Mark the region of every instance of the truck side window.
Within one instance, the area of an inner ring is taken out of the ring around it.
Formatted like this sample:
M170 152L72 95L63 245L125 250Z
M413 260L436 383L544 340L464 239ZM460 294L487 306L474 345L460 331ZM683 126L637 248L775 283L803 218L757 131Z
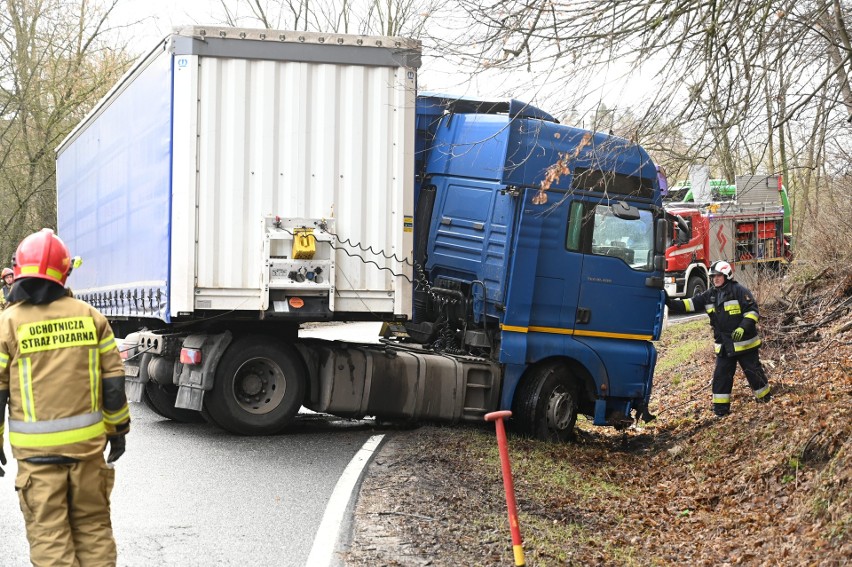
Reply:
M635 270L646 271L652 270L653 266L654 235L653 224L653 216L650 210L640 210L640 218L636 220L627 220L616 217L608 205L597 205L594 210L594 217L591 254L618 258Z
M572 202L569 214L568 227L566 242L566 248L570 251L581 252L581 240L583 224L584 203L577 201Z
M650 179L611 172L603 171L580 167L575 167L571 187L572 189L598 192L612 195L627 195L648 198L652 198L654 194L654 181Z

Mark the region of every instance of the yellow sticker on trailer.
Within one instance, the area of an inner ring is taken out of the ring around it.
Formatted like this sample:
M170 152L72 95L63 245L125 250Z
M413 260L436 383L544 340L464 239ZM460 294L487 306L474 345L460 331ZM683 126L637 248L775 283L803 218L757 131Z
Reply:
M404 216L404 232L413 232L413 216Z

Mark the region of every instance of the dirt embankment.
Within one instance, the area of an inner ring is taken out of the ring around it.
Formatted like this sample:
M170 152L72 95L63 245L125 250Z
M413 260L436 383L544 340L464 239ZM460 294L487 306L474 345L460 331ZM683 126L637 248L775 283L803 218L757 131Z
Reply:
M713 366L712 341L705 321L670 328L658 345L661 354L651 408L659 419L643 427L622 432L592 427L581 420L578 443L554 445L510 437L511 453L527 565L847 565L852 554L852 481L852 273L824 273L801 284L784 287L781 299L762 308L763 358L774 392L770 404L755 404L739 370L733 395L732 415L722 419L712 418L709 382ZM495 438L490 427L425 427L393 434L370 467L357 506L353 539L345 565L512 565L513 558Z

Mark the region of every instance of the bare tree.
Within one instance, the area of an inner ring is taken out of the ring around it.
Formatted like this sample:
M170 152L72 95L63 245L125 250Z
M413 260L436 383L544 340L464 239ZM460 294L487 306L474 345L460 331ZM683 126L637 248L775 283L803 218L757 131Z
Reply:
M538 74L539 91L552 113L562 116L585 106L600 110L615 97L607 77L628 81L633 91L647 91L643 99L636 98L606 116L613 125L601 124L648 147L670 172L678 172L694 161L708 163L716 176L731 178L746 173L782 173L799 216L796 232L803 232L804 217L815 214L822 179L827 179L825 140L852 141L852 45L848 24L852 9L850 0L715 0L709 3L686 0L580 0L572 2L533 0L456 0L442 15L443 30L431 40L458 65Z
M259 26L270 29L285 29L342 33L418 37L422 34L427 21L437 5L437 0L423 2L412 0L296 0L220 0L220 5L225 23L234 26Z
M54 149L98 98L108 89L126 68L129 62L123 51L108 47L101 39L106 30L105 21L116 1L102 7L86 0L2 0L0 4L0 137L0 203L4 214L0 239L0 258L9 259L19 240L28 233L43 227L54 227L56 220L55 165Z
M590 0L567 3L545 1L521 2L510 0L483 3L479 0L458 0L456 11L471 23L459 36L443 40L444 49L458 59L477 65L510 69L538 67L549 72L555 67L561 69L564 77L572 77L590 69L600 73L601 68L616 65L640 69L645 62L659 57L670 62L655 78L654 84L673 96L686 97L678 112L681 119L694 118L695 102L714 87L718 104L729 106L753 102L748 96L756 79L776 72L777 68L764 66L783 60L799 43L817 38L841 54L831 76L835 79L852 67L844 38L848 38L844 15L849 9L848 3L839 0L763 2L735 0L700 3L683 0ZM768 50L774 54L771 62L762 57Z

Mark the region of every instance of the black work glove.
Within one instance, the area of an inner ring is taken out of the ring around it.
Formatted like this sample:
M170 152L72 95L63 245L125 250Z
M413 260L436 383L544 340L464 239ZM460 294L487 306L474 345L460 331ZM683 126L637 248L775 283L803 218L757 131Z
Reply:
M110 450L107 460L107 463L112 463L116 461L125 453L126 447L126 442L125 435L107 436L107 445L109 446Z
M0 464L5 465L7 464L7 459L4 452L4 451L1 445L0 448ZM5 472L1 466L0 468L0 477L1 477L5 476Z

